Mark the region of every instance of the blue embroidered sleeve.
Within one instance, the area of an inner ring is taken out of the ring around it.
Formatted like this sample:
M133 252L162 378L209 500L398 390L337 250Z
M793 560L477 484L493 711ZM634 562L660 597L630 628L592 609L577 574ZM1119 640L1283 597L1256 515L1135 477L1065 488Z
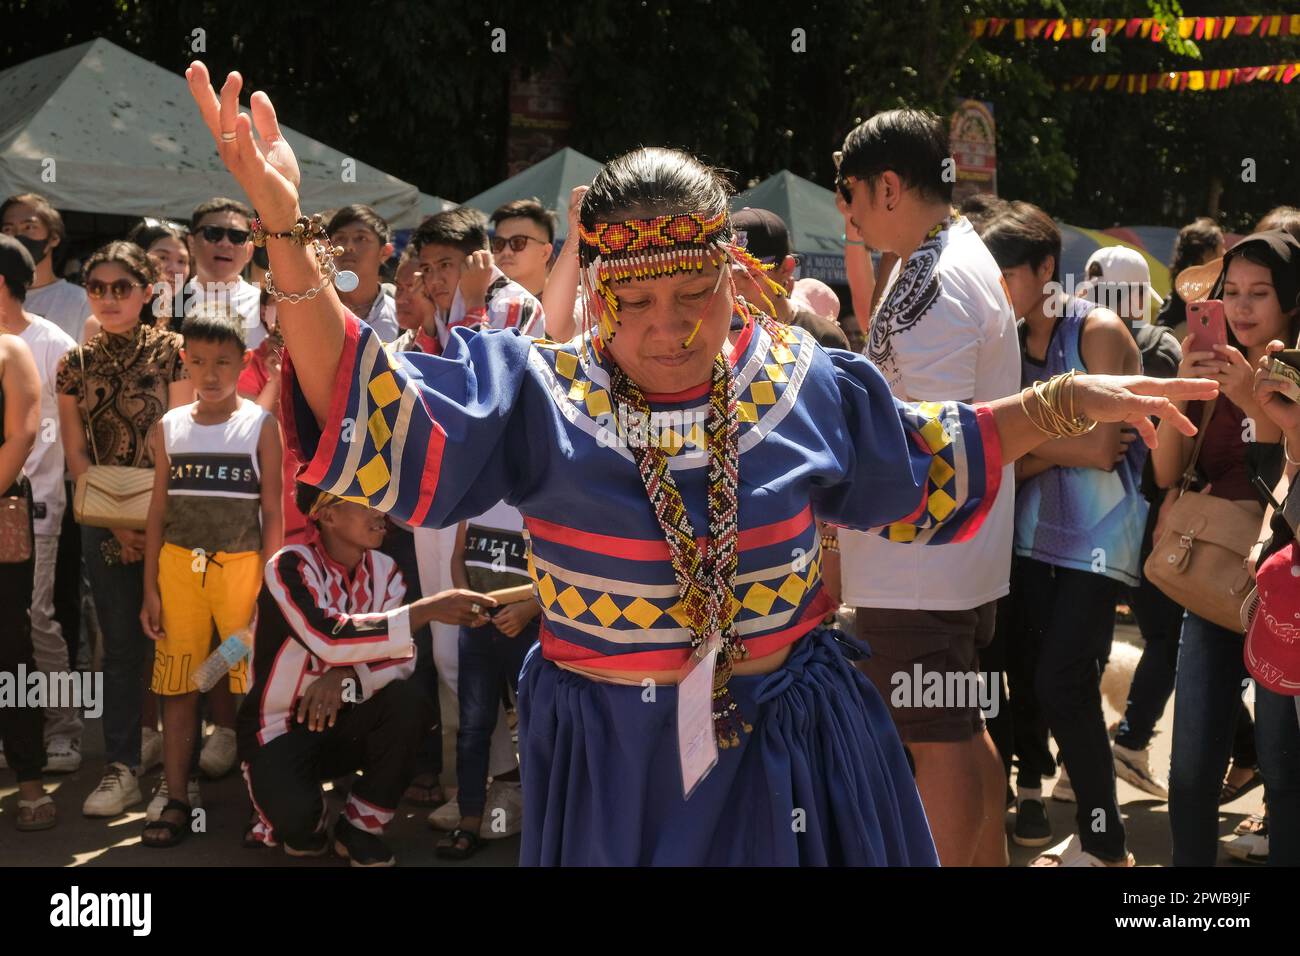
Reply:
M286 360L282 404L288 441L305 463L299 480L392 514L408 524L441 527L483 512L527 483L529 470L545 456L545 436L527 428L520 398L528 373L529 340L512 331L453 331L445 356L389 351L369 327L349 315L335 395L322 431L296 384L290 361Z
M873 530L893 541L938 544L967 540L976 533L998 492L1002 473L1000 445L992 413L987 408L954 402L909 404L896 400L880 372L865 357L837 350L828 350L839 395L842 436L829 436L841 459L842 481L816 490L813 503L818 517L831 523L861 530Z

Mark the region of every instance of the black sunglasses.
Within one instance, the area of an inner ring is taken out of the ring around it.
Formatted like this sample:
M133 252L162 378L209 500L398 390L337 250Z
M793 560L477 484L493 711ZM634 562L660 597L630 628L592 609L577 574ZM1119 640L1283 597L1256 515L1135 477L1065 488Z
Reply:
M508 245L513 252L518 253L524 251L530 241L545 244L540 240L524 235L518 235L507 238L495 236L491 239L491 248L494 253L501 253Z
M211 225L202 227L198 231L207 242L215 244L219 242L223 236L228 237L233 244L240 245L246 242L251 235L250 231L231 228L225 228Z

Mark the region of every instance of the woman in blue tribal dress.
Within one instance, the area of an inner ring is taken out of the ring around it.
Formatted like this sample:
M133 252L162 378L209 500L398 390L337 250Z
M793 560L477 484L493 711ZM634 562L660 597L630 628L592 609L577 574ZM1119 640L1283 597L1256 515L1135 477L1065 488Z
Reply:
M267 242L275 288L297 296L279 304L286 343L286 429L306 464L301 480L419 525L446 526L506 501L524 514L532 545L531 571L544 612L541 636L519 678L520 752L525 809L521 857L525 864L825 864L934 865L938 861L903 749L881 698L849 661L866 650L820 624L830 607L821 585L817 519L937 546L973 534L996 494L1002 466L1048 438L1050 396L1015 396L983 406L899 403L866 358L819 347L801 330L778 325L735 295L731 265L756 266L732 242L725 186L715 173L679 151L642 149L613 161L598 175L581 208L584 302L593 327L571 344L534 341L511 332L457 330L443 356L391 352L339 302L311 248L274 236ZM267 233L286 232L299 216L294 160L264 93L251 98L260 145L237 108L240 77L232 73L218 97L198 62L186 74L225 164L254 201ZM1130 421L1151 436L1148 414L1163 414L1192 430L1163 396L1211 394L1209 382L1080 376L1067 385L1080 420ZM712 701L718 762L686 798L678 744L677 681L695 648L718 651ZM461 282L481 281L470 259Z

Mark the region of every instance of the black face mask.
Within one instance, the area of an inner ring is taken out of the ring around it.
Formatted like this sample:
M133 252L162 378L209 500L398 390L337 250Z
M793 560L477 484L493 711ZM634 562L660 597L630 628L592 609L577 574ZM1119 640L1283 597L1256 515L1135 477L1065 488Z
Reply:
M16 234L13 238L24 246L30 254L34 263L38 264L44 257L49 240L45 239L39 240Z

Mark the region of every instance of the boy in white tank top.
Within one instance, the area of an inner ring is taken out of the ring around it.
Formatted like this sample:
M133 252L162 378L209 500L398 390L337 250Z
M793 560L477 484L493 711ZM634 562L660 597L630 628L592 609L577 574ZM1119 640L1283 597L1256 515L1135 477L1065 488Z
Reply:
M222 639L250 627L266 563L282 546L283 526L281 487L282 442L277 420L255 403L237 395L238 376L250 359L239 320L216 310L200 312L184 319L182 357L195 388L196 402L167 412L150 434L155 464L155 479L146 532L144 605L140 615L145 633L157 643L151 689L163 699L164 776L169 797L157 819L145 823L144 846L175 846L189 833L192 805L183 797L197 792L191 771L198 728L198 694L190 676L211 652L213 625ZM246 659L230 672L231 693L248 691Z

